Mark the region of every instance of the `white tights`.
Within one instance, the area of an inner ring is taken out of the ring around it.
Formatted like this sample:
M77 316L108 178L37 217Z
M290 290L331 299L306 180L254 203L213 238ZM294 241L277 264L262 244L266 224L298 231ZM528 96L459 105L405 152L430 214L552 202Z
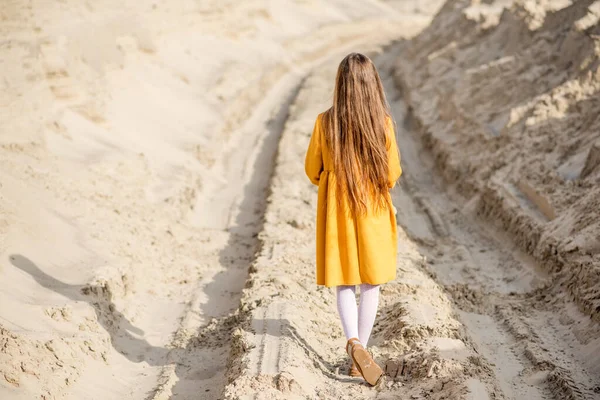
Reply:
M361 343L366 347L371 333L377 312L379 296L379 285L360 284L360 299L358 308L356 303L355 286L336 286L337 298L337 306L346 338L348 340L352 338L358 338Z

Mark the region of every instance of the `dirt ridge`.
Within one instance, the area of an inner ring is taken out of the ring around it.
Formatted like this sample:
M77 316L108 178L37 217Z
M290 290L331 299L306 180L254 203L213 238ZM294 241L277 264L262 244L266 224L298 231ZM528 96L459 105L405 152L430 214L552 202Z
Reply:
M497 25L485 27L486 17L474 21L468 14L475 7L469 1L451 1L446 4L427 30L404 47L404 55L397 63L395 78L411 111L426 148L433 153L436 167L449 184L455 185L466 197L477 197L477 212L508 231L520 247L531 255L552 274L553 288L566 291L585 314L600 323L600 263L599 242L593 240L594 232L600 231L597 201L598 187L593 184L600 179L598 173L583 176L574 180L560 177L560 167L564 169L572 165L559 164L559 173L551 172L557 156L566 161L573 154L584 151L600 121L594 118L600 108L598 101L587 97L600 87L600 68L593 38L597 24L585 29L578 28L577 23L587 16L595 15L589 8L591 1L577 2L561 10L547 12L540 27L533 31L529 26L531 14L519 4L499 14ZM532 128L533 120L543 107L549 108L548 114L557 107L573 113L566 118L581 118L586 125L571 129L570 136L560 136L561 128L551 129L546 125L547 133ZM535 74L545 60L534 61L526 52L561 52L576 42L576 49L552 58L552 65L537 83L516 83L520 91L516 91L504 82L519 80L512 75L518 69ZM510 153L518 144L516 137L523 129L531 138L540 136L552 143L562 142L546 161L535 153ZM553 105L552 101L568 101L571 97L584 106ZM497 51L473 53L481 45L495 46ZM487 123L493 114L503 116L498 129L494 128L495 120ZM464 36L446 35L449 23ZM470 152L481 151L481 156L463 157ZM478 97L479 105L468 99L469 95ZM477 93L483 90L491 94L487 98ZM462 70L447 64L452 59ZM544 49L550 39L557 44ZM536 217L536 207L546 216ZM571 196L568 203L560 196ZM503 65L493 60L506 60ZM553 97L543 94L547 89ZM479 62L482 66L469 68Z

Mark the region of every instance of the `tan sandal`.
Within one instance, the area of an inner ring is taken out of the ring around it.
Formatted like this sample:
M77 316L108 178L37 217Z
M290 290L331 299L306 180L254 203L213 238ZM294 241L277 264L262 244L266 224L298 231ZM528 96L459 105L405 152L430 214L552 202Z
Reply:
M347 342L346 351L352 359L354 364L363 377L370 385L375 386L379 380L383 375L383 371L376 363L357 338L352 338Z
M350 377L362 377L362 375L354 363L353 361L352 363L348 373Z

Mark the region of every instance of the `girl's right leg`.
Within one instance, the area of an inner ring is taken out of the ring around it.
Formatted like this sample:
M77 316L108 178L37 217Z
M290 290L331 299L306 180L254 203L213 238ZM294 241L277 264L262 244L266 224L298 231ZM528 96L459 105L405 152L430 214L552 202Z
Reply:
M355 286L336 286L337 302L337 307L340 317L343 329L347 340L354 338L358 338L358 310L356 301Z
M377 313L379 296L380 285L360 284L360 297L358 311L358 337L363 345L363 346L367 347Z

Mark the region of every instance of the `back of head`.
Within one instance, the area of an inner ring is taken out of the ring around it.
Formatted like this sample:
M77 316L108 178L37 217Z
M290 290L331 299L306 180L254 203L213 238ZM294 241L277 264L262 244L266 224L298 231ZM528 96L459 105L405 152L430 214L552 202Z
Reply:
M327 143L331 153L338 184L338 201L340 205L346 196L352 215L363 215L370 209L381 209L387 204L388 176L388 160L386 144L389 110L380 78L375 66L369 58L359 53L351 53L342 60L337 71L332 107L325 113L324 122Z

